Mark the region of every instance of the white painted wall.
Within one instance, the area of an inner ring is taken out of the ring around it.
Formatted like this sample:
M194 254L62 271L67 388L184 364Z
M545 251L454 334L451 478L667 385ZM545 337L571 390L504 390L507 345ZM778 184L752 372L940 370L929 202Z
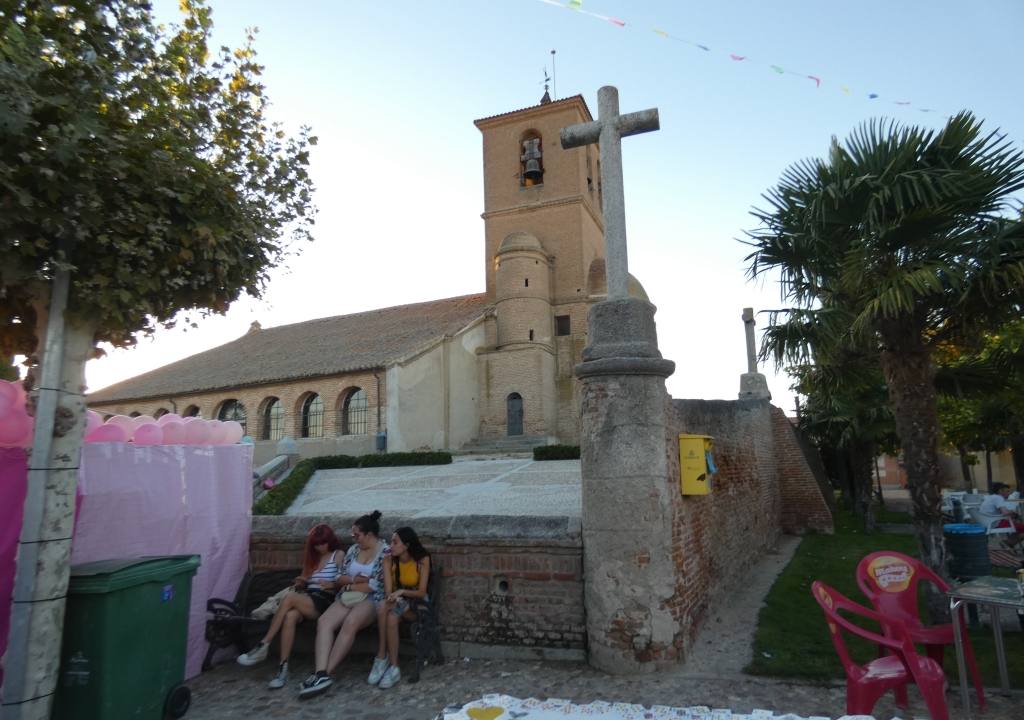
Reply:
M476 435L479 422L477 406L477 375L476 348L483 346L485 339L484 324L478 321L453 337L442 341L418 355L387 368L387 407L388 451L393 452L426 449L456 449Z

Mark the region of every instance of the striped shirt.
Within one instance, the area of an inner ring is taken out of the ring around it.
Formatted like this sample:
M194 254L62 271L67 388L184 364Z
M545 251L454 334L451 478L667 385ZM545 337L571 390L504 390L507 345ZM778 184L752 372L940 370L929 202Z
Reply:
M322 584L333 582L341 574L335 559L336 551L334 551L324 565L311 575L306 587L311 590L318 590L322 589Z

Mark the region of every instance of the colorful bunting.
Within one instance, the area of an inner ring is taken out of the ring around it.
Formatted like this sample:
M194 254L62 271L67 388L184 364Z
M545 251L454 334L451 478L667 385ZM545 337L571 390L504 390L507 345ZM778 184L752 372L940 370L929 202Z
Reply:
M558 0L537 0L543 3L573 10L582 15L586 15L612 24L618 27L625 28L628 23L624 20L584 10L582 0L567 0L563 3ZM751 59L747 56L729 52L728 57L733 61L739 62L744 61L759 64L766 64L771 70L780 75L792 75L814 81L816 88L821 89L823 82L822 78L816 75L787 70L776 64L760 63ZM696 48L706 52L712 52L709 46L673 35L667 31L660 29L653 29L654 33L664 39L670 39ZM901 100L890 103L905 107L912 106L912 101ZM839 85L840 91L847 96L851 96L851 89L845 85ZM876 93L868 93L866 97L870 100L880 99L880 95ZM936 112L931 108L916 108L921 112Z

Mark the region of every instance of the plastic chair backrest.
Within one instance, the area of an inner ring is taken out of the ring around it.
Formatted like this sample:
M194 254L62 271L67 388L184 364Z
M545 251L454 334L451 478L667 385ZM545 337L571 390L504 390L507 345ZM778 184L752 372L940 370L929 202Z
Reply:
M850 657L840 628L880 646L895 650L902 655L906 653L909 644L909 652L914 655L914 650L904 627L899 621L869 609L850 600L834 589L819 580L812 583L812 594L825 614L831 638L847 676L854 677L863 673L863 669ZM855 624L841 615L840 611L866 619L872 620L880 625L886 635L882 635Z
M922 627L918 604L918 585L922 580L934 583L943 594L949 590L949 584L917 559L895 551L877 551L866 556L859 562L856 571L856 580L861 591L868 598L875 610L887 616L898 620L910 627Z

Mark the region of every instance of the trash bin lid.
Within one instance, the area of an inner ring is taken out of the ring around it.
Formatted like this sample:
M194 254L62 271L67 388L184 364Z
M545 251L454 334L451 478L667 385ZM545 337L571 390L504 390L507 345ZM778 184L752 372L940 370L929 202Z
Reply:
M178 555L111 559L72 566L68 594L103 594L149 582L163 581L183 573L194 574L200 563L200 555Z
M944 525L944 532L948 534L985 534L985 528L979 525L970 523L951 523Z

